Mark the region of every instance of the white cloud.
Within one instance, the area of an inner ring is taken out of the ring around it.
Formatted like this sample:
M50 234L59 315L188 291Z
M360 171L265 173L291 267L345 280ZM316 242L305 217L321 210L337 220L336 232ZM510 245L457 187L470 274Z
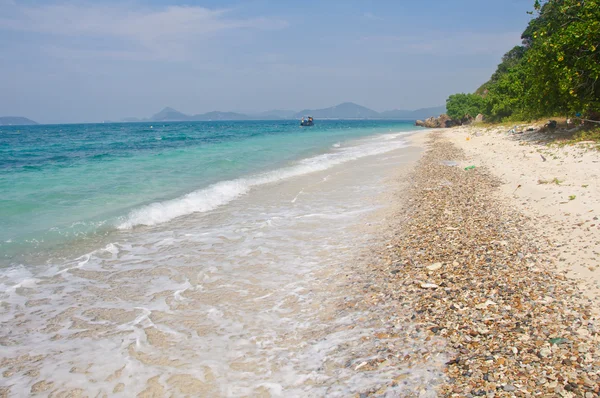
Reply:
M38 33L51 38L56 47L56 37L101 39L115 41L127 51L109 51L114 55L125 55L129 50L137 54L144 53L149 56L166 58L185 54L194 44L228 31L245 30L263 30L280 29L287 26L287 21L261 17L237 18L232 16L231 10L206 8L194 6L172 6L160 8L136 7L121 4L103 5L88 3L27 6L10 3L0 3L0 30L6 30Z

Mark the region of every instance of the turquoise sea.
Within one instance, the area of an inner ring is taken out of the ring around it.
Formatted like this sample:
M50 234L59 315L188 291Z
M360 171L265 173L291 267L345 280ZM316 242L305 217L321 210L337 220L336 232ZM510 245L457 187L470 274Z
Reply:
M419 357L428 343L403 330L382 363L373 368L364 366L382 355L380 335L403 329L396 304L372 298L368 288L373 282L371 265L381 260L376 248L387 241L402 188L397 179L418 157L421 150L409 144L413 123L384 121L317 121L314 127L300 128L297 121L269 121L61 125L0 128L0 341L2 345L0 392L11 396L71 396L342 397L362 395L388 385L390 396L404 396L406 392L421 391L420 396L435 397L445 356L433 356L417 367L402 358Z
M368 153L347 153L340 149L350 141L367 136L412 130L412 123L384 121L320 121L311 128L300 128L297 121L238 121L232 122L196 122L53 125L1 127L0 133L0 265L45 261L55 249L62 248L74 241L80 242L109 235L114 231L167 222L192 213L210 211L246 193L254 186L325 168Z

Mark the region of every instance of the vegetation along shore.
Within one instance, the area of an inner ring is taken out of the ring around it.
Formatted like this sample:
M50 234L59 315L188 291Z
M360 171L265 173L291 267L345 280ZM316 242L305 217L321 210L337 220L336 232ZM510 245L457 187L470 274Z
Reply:
M529 120L561 116L573 123L597 126L600 121L600 3L596 0L560 0L536 1L531 15L535 14L521 36L522 44L506 52L493 75L473 93L460 93L452 95L447 99L447 115L437 123L428 123L426 127L450 127L475 121L502 122Z

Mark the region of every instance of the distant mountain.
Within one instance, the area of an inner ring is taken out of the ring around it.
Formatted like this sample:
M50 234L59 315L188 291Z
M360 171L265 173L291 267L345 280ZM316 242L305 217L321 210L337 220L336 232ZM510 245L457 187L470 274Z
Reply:
M412 111L408 110L395 110L385 111L380 113L380 118L387 119L410 119L408 120L425 119L434 116L438 116L446 112L446 106L442 106L438 107L424 108Z
M180 121L189 120L190 117L174 109L169 107L165 107L164 109L157 113L153 115L150 119L152 121Z
M410 120L425 119L432 116L438 116L446 112L445 106L419 109L417 110L392 110L379 113L373 110L351 102L347 102L332 107L317 109L306 109L299 112L288 110L273 110L250 115L233 112L214 111L190 116L169 107L165 108L148 119L130 118L122 119L122 122L167 121L201 121L250 120L280 120L299 119L305 116L311 116L317 119L399 119Z
M255 119L262 120L268 120L289 119L294 119L297 111L289 110L271 110L264 112L250 115Z
M392 110L379 113L370 109L353 103L347 102L333 107L314 110L304 110L296 114L294 118L300 118L306 115L312 116L316 119L324 119L328 118L337 119L399 119L410 120L425 119L432 116L438 116L446 112L445 106L417 109L419 110Z
M252 118L247 115L233 112L228 112L214 111L190 116L169 107L167 107L150 117L149 121L199 121L222 120L248 120ZM128 118L127 119L123 119L123 121L143 121L146 119Z
M392 110L381 112L380 114L380 118L387 119L411 119L412 116L414 111L406 110L402 110L394 109L396 110Z
M370 109L350 102L346 102L332 107L313 110L306 109L300 112L296 113L295 118L300 118L306 115L310 115L316 119L374 119L379 118L379 113Z
M23 125L37 125L38 123L27 118L23 117L10 116L6 116L4 117L0 117L0 126Z
M213 112L208 112L203 114L199 114L189 117L188 121L189 120L198 121L223 120L248 120L252 118L247 115L233 112L211 111Z

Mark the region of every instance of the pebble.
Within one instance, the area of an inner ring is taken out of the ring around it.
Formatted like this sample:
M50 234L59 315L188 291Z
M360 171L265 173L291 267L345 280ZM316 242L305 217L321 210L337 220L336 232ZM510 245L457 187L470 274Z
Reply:
M421 286L420 287L424 289L436 289L440 287L436 284L430 283L423 283L419 285Z
M580 336L585 337L589 337L590 333L588 329L584 328L581 328L577 330L577 332Z
M490 300L488 300L484 303L480 304L475 307L478 309L484 309L491 305L497 305L496 303Z
M438 263L435 263L426 267L428 270L433 271L439 270L444 265L440 262L436 262Z
M406 203L393 219L397 221L393 235L385 244L393 247L382 252L382 265L373 265L389 283L381 285L380 298L389 302L397 301L410 316L411 322L433 339L444 339L446 362L446 381L439 386L437 395L452 397L476 396L483 392L489 396L586 396L586 392L598 393L600 378L600 336L588 302L584 300L578 285L556 271L554 265L559 257L540 227L501 199L497 191L502 184L483 164L466 173L462 168L444 167L439 160L449 159L459 162L467 162L463 152L443 138L443 132L429 132L428 149L414 171ZM390 279L390 272L399 263L403 263L402 272ZM415 364L415 357L411 355L410 363ZM569 393L564 388L577 388ZM569 385L574 380L582 384Z
M355 367L354 371L355 369L355 371L360 369L368 364L368 362L363 362L361 363Z
M512 392L516 390L516 387L512 385L508 384L507 384L503 386L504 391L508 392Z
M540 356L546 358L552 355L552 351L548 348L544 348L540 350Z

